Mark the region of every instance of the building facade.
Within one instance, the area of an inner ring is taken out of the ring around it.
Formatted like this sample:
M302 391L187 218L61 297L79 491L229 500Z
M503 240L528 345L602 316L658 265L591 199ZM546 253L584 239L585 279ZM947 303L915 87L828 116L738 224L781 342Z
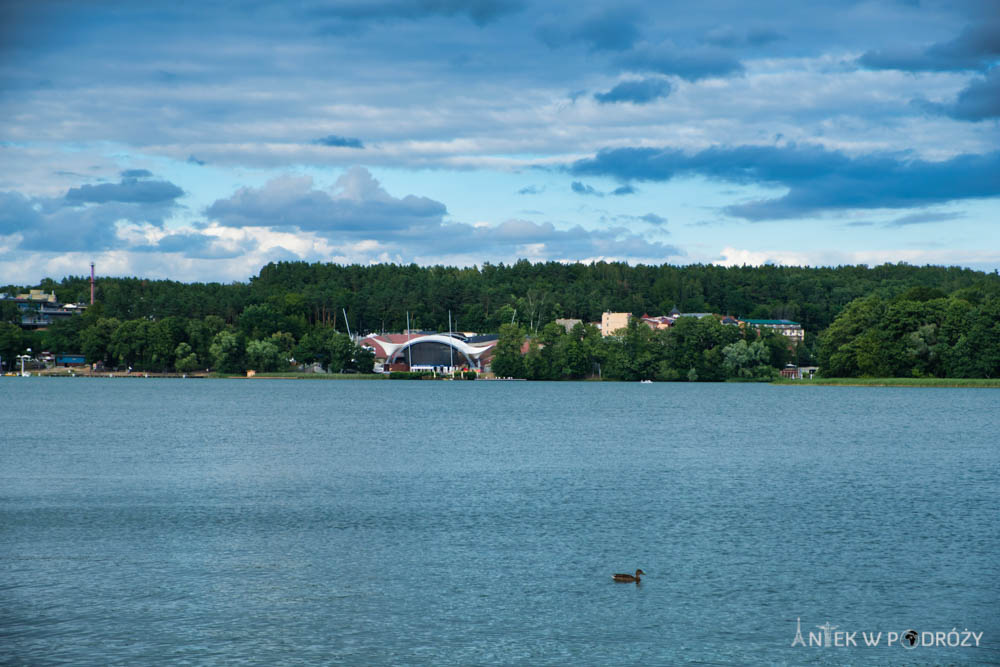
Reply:
M601 334L605 337L615 335L618 330L627 328L632 315L626 312L617 313L609 312L602 313L601 330Z
M777 332L788 338L789 343L789 347L793 348L804 341L804 331L799 323L784 319L773 320L749 319L741 321L744 326L749 326L759 329L769 329Z
M45 328L58 321L80 314L86 310L86 306L78 304L61 304L54 293L48 293L39 289L33 289L26 293L12 295L8 294L0 295L0 300L11 301L16 304L20 313L20 324L22 328L29 329Z

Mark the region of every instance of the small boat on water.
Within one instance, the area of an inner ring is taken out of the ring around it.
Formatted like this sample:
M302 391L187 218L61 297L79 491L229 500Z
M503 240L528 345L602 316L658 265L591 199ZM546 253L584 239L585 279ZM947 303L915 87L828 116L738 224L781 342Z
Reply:
M640 384L652 384L652 380L646 379L640 381Z

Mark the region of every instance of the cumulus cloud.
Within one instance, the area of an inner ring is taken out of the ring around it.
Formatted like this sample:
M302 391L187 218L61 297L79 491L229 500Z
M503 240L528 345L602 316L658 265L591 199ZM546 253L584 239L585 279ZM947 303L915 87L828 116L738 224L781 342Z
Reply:
M160 226L177 208L176 199L184 194L180 188L167 181L137 180L153 175L146 170L124 170L121 183L87 184L69 189L63 197L30 197L18 192L0 192L0 235L19 235L18 247L22 249L70 252L115 249L126 245L118 233L118 223L134 222Z
M230 259L242 256L257 249L258 244L251 238L246 238L236 242L228 242L218 236L189 230L185 230L165 235L154 244L133 246L132 250L139 252L150 252L177 253L189 258L206 259Z
M317 139L312 142L319 145L334 147L338 147L355 148L360 149L364 148L363 142L359 138L346 137L335 135L328 135L328 136Z
M414 195L398 198L388 193L365 168L356 167L345 172L330 191L315 188L310 177L288 176L272 180L260 188L242 188L229 198L215 202L205 213L220 225L232 227L267 227L320 235L335 245L351 247L353 253L364 251L380 257L404 258L418 256L462 256L472 251L509 259L526 254L536 258L569 259L592 256L648 259L684 256L683 250L641 237L622 227L588 230L578 226L568 230L559 229L549 222L538 223L525 220L507 220L496 224L482 223L447 222L445 204ZM178 239L185 242L197 239Z
M1000 196L1000 152L975 155L960 155L945 161L929 162L892 154L876 154L853 157L818 146L789 144L784 146L765 146L715 147L692 154L669 148L623 148L602 150L594 157L577 161L568 168L571 174L610 176L626 181L666 181L679 176L697 176L743 184L781 185L788 188L788 193L779 198L734 205L725 209L729 215L754 220L790 218L830 210L913 207L962 199Z
M671 88L669 82L664 79L654 78L648 78L639 80L629 80L621 82L605 93L595 93L594 98L601 104L628 102L635 104L645 104L669 95Z
M171 202L182 196L184 192L181 188L167 181L140 180L135 177L126 177L119 183L103 183L95 185L86 184L69 190L65 195L65 199L70 202L89 203L104 203L113 202L136 203L162 203ZM146 170L135 170L151 175ZM128 172L123 172L123 176Z
M714 264L729 266L776 264L792 266L822 266L863 265L874 266L887 263L906 262L913 265L935 264L946 266L959 264L991 272L1000 260L1000 254L994 250L960 251L948 249L919 249L899 248L855 251L834 249L820 249L805 251L777 250L755 250L726 246L717 258L710 260Z
M42 216L33 201L19 192L0 192L0 235L11 235L36 225Z
M541 194L544 190L544 186L538 186L533 185L529 186L526 186L518 190L516 194L525 195Z
M904 48L892 50L878 50L868 51L857 60L862 66L872 69L895 69L907 71L955 71L985 69L991 66L1000 55L1000 18L994 15L967 27L956 37L950 41L936 43L923 48Z
M311 176L287 176L276 178L259 188L242 188L230 197L218 200L206 209L206 215L225 226L295 227L324 234L369 234L439 223L447 211L444 204L425 197L410 195L400 198L393 197L384 190L365 168L353 167L340 177L331 191L315 189Z
M669 258L686 256L685 251L675 246L649 240L622 227L592 230L577 226L567 230L560 230L551 223L539 223L523 220L508 220L495 225L473 226L460 223L443 225L436 236L427 239L426 251L443 251L448 254L466 253L470 248L487 248L492 252L508 256L523 256L530 247L533 257L557 260L573 260L588 257L665 261Z
M121 211L115 206L68 207L58 199L30 198L15 192L2 192L0 199L0 235L19 235L17 247L24 250L70 251L115 248L121 245L116 233L115 223L121 216Z

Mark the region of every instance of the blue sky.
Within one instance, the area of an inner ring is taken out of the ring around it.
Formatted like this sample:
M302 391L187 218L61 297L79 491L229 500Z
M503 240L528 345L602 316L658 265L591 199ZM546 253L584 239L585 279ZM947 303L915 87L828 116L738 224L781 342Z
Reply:
M305 0L295 3L7 2L0 13L0 283L33 283L46 276L83 275L95 260L99 273L199 281L247 280L269 261L391 262L463 265L530 260L823 265L894 262L1000 269L1000 6L993 0L909 0L794 2L716 0L647 3L504 0Z

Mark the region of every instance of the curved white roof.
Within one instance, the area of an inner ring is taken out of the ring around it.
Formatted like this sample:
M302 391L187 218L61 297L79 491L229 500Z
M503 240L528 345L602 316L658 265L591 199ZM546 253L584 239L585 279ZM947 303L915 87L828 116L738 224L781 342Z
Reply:
M415 344L432 342L451 346L472 360L477 360L484 353L496 345L496 341L491 341L487 343L478 345L471 345L453 337L440 334L433 334L416 337L401 343L395 343L375 339L386 353L386 358L390 359L396 354Z

